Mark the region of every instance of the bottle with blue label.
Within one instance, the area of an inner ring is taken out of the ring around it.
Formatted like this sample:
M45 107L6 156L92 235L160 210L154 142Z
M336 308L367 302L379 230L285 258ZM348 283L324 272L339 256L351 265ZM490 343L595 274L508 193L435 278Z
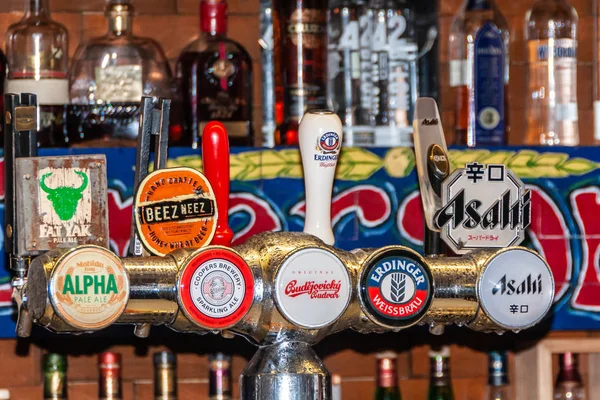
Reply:
M450 85L454 88L456 114L455 119L456 143L470 147L479 146L502 145L507 143L509 128L507 114L509 70L509 32L507 22L498 9L493 0L466 0L459 12L453 20L450 38Z

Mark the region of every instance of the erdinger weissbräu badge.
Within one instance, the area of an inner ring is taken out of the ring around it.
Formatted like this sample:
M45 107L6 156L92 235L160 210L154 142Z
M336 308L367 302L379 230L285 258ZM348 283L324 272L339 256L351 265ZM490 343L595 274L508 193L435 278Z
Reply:
M180 167L155 171L147 176L140 185L136 195L135 210L135 220L139 235L146 249L155 255L163 256L179 248L198 248L210 244L216 228L217 211L214 193L210 184L203 174L191 168Z
M129 298L129 281L128 276L118 257L108 250L97 246L83 246L68 252L59 259L51 277L49 295L54 311L68 324L78 329L87 330L97 330L107 327L117 320L124 310Z
M204 249L198 250L190 259L180 274L178 289L179 303L187 317L201 327L207 329L223 329L233 326L246 315L253 303L254 291L254 282L252 271L240 255L228 248L217 246L211 246Z
M432 277L430 272L418 255L403 249L385 249L368 262L363 269L360 281L360 295L365 313L373 320L384 327L397 328L410 326L418 322L428 309L432 298Z

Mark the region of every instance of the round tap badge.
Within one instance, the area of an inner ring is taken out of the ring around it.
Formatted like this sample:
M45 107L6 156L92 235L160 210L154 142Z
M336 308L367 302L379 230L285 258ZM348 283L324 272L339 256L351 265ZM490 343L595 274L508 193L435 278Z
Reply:
M84 246L68 252L59 259L50 279L50 299L55 312L66 322L73 327L84 330L96 330L104 328L115 322L125 309L129 296L129 281L128 276L118 257L108 250L97 246Z
M210 244L216 228L217 211L214 193L210 184L204 175L191 168L180 167L155 171L147 176L141 183L136 194L135 211L135 221L140 238L144 245L152 254L162 256L180 248L198 248Z
M233 326L246 315L253 303L254 291L254 281L252 272L247 264L236 252L224 247L211 246L205 249L199 250L190 260L181 272L179 283L179 301L185 314L200 327L207 329L223 329Z
M327 132L320 137L319 144L320 149L325 153L333 153L337 151L340 143L338 134L335 132Z
M304 328L314 329L326 326L336 321L347 308L351 293L350 279L347 269L340 259L332 253L326 250L318 248L306 248L298 251L289 256L278 269L275 281L275 295L278 308L282 314L288 321Z
M360 282L360 295L365 313L373 320L383 326L391 328L397 328L410 326L418 322L428 309L432 298L432 277L429 269L424 266L419 256L403 249L389 249L383 251L364 266Z

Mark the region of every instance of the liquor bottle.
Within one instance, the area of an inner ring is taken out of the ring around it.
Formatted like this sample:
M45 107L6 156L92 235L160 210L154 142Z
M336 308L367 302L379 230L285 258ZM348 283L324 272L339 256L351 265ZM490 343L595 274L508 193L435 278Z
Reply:
M507 370L508 366L506 355L506 352L493 351L488 354L489 361L488 370L488 400L510 400L508 374Z
M122 400L121 362L121 355L113 352L106 352L98 354L99 382L99 400Z
M61 24L51 19L50 11L48 6L49 0L26 0L26 9L23 18L10 26L6 32L6 48L8 64L8 74L6 82L6 93L18 93L27 92L36 94L39 107L37 134L38 146L49 147L57 147L64 146L66 142L66 106L69 102L68 77L68 34L66 28Z
M43 380L44 400L64 400L68 398L67 389L67 359L64 355L52 353L48 353L43 356L42 368L43 372Z
M3 147L4 143L4 103L5 83L7 68L7 61L3 52L0 49L0 147L4 148Z
M559 372L554 391L554 400L586 400L585 389L579 370L578 363L578 355L573 353L565 353L559 355Z
M509 35L507 22L496 6L494 0L466 0L461 9L452 22L450 37L450 86L454 88L455 96L455 124L456 144L471 146L506 144L509 128L507 114L509 67L508 55Z
M337 374L333 374L332 377L332 394L331 399L334 400L342 400L341 381L341 376Z
M528 125L526 143L530 145L558 145L577 146L579 141L577 95L577 32L578 16L576 10L565 0L537 0L526 14L525 34L528 48L529 93L527 111L527 121Z
M133 7L130 0L108 0L105 14L108 24L108 31L105 35L91 39L78 47L70 70L70 93L72 105L69 112L69 140L72 145L85 141L86 146L100 145L105 146L126 145L134 147L139 128L140 103L142 96L171 97L171 70L163 51L157 42L151 39L135 36L132 31Z
M259 42L260 46L262 74L261 76L262 90L262 137L263 147L274 147L274 134L276 127L275 79L274 58L273 14L272 0L261 0L260 5L260 37Z
M419 51L418 56L418 92L420 97L430 97L435 99L439 105L439 67L438 56L439 38L440 38L438 26L438 2L433 1L409 0L415 14L414 20Z
M200 146L202 132L206 124L213 120L221 121L228 131L230 146L246 146L253 145L254 137L252 122L253 95L252 90L252 62L248 53L240 44L227 38L227 2L223 0L200 0L200 36L184 48L177 61L176 72L179 92L183 103L183 128L186 141L185 144L196 148Z
M384 352L376 354L377 362L377 379L374 400L400 400L401 396L397 379L397 370L396 366L397 356L394 352Z
M154 367L154 400L177 400L177 367L175 354L167 351L156 352L153 357Z
M417 46L413 10L406 0L371 0L370 7L374 16L372 44L372 74L373 96L371 112L372 123L375 127L375 146L393 146L411 144L412 120L416 99L418 95Z
M276 46L275 71L283 71L282 91L284 95L284 121L277 129L275 135L275 142L280 145L298 145L298 126L303 115L310 110L327 108L326 96L327 92L327 1L319 0L275 0L274 5L276 24L275 32L280 35L279 41L280 45Z
M231 400L232 398L231 363L231 357L222 353L210 354L208 358L209 366L209 400Z
M430 351L429 355L430 359L430 380L428 400L454 400L454 396L450 378L449 361L450 351L448 347L444 347L439 351Z

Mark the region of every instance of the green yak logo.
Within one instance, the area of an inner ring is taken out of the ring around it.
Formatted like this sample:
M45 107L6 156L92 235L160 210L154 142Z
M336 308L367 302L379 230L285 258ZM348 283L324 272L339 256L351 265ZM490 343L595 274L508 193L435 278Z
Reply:
M88 176L83 172L79 171L75 171L75 174L79 175L82 179L82 184L77 188L64 186L51 189L45 183L46 179L53 174L52 172L43 175L40 181L40 186L42 190L48 194L47 199L51 202L55 212L62 221L68 221L74 216L79 202L82 198L82 193L88 185Z

